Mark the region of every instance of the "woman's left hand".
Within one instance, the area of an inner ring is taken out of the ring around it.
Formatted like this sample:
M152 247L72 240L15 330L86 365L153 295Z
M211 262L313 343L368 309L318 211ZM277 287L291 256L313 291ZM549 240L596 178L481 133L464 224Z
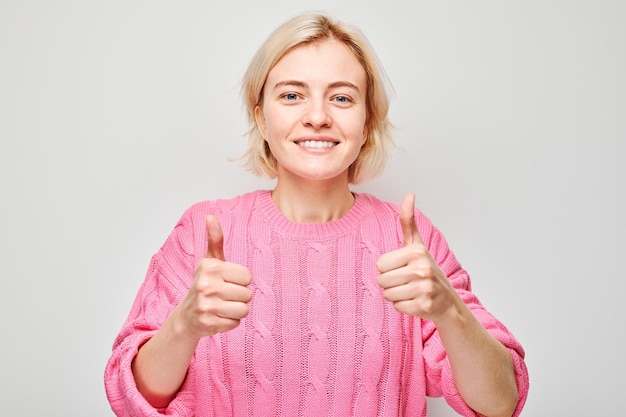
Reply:
M408 193L401 203L399 215L404 243L403 247L382 255L377 262L379 272L378 283L383 290L383 297L393 304L397 311L433 321L438 331L444 348L450 363L455 382L462 397L471 408L482 415L512 415L518 401L518 394L512 357L506 348L490 334L486 330L463 302L444 273L439 267L428 251L418 231L414 216L414 195Z
M435 321L444 317L446 312L452 309L455 303L459 298L446 276L429 253L418 231L414 215L414 204L415 196L411 193L405 195L400 206L399 217L403 235L404 246L398 249L382 255L376 265L379 272L378 283L383 290L383 297L388 301L393 303L395 309L399 312Z

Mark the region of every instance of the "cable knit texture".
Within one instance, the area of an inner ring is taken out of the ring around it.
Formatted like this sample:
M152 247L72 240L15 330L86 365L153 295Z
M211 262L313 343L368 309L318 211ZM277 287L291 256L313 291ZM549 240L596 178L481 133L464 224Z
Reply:
M380 255L400 247L402 242L397 205L381 201L367 194L356 194L355 205L339 220L322 224L292 223L274 205L269 191L257 191L231 199L198 203L187 210L163 246L153 258L128 318L114 343L113 352L105 370L105 387L111 405L117 416L341 416L427 416L425 396L443 396L458 413L465 416L476 415L463 401L455 386L449 363L436 329L431 322L398 313L381 295L375 264ZM224 232L226 260L248 266L253 276L250 312L236 329L200 340L182 389L166 409L156 409L150 406L137 390L131 370L131 363L140 346L154 334L175 307L187 294L197 264L207 251L205 217L210 213L218 217ZM503 325L485 310L471 290L469 276L457 261L441 234L422 213L415 211L418 229L430 252L467 305L489 331L509 349L514 361L520 399L515 415L520 413L528 392L528 378L522 346Z

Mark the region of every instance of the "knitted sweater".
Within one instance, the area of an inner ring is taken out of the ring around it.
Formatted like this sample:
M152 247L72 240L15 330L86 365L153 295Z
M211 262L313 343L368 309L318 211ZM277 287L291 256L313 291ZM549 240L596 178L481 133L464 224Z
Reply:
M402 246L402 234L398 219L398 206L381 201L367 194L357 194L352 209L339 220L322 224L294 223L285 218L273 203L269 191L257 191L231 199L198 203L187 210L163 246L154 257L128 317L116 340L105 373L105 383L109 401L117 416L340 416L427 416L425 396L443 396L460 415L476 415L464 402L457 391L443 346L432 322L399 313L382 296L377 281L376 261L383 254ZM224 232L224 252L227 260L248 267L253 277L249 315L233 330L201 339L180 392L166 409L156 409L150 406L137 390L131 370L131 363L140 346L154 334L175 307L187 294L197 263L206 254L205 216L210 213L217 215ZM528 378L522 346L501 323L486 311L471 290L469 277L450 250L442 235L420 211L415 211L418 229L428 249L464 301L488 331L508 348L513 358L520 398L516 414L520 413L528 392Z

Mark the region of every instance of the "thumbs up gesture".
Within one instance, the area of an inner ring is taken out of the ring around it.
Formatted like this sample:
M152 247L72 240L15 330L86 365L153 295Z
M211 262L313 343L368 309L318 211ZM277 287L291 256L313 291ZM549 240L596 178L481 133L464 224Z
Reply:
M239 325L241 319L247 315L249 310L247 303L252 299L252 291L247 287L251 282L251 273L246 267L226 261L223 248L223 232L216 216L208 215L206 219L207 239L207 252L205 258L198 263L195 273L193 282L186 297L178 307L182 323L186 330L196 337L211 335L233 329Z
M414 216L414 206L415 196L410 193L405 195L400 206L399 216L403 237L403 247L382 255L376 265L379 272L378 283L383 290L383 297L394 305L395 309L399 312L431 320L437 320L453 307L455 300L458 296L444 273L439 267L428 251L418 231Z

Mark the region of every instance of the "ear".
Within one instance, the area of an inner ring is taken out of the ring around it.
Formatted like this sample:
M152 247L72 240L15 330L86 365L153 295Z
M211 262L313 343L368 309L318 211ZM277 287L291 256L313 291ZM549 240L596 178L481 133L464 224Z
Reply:
M367 141L369 132L369 126L367 121L363 129L363 133L362 144L361 146L364 146Z
M254 107L254 112L256 124L261 134L261 136L265 139L266 137L266 133L265 135L266 128L265 117L264 117L262 105L258 105Z

